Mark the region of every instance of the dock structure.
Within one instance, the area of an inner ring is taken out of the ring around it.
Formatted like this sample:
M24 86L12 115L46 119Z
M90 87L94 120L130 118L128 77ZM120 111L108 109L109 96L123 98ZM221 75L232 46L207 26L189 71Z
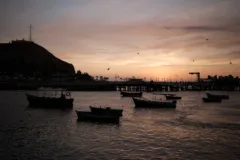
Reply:
M118 90L127 91L143 91L147 92L156 91L181 91L196 90L194 91L203 90L211 90L211 85L205 84L203 85L202 83L200 86L198 82L151 82L133 83L125 82L119 83L121 82L115 82L115 84Z
M69 83L71 82L65 83L63 82L59 83L52 83L44 84L50 87L61 87L66 88L70 90L82 91L86 90L93 91L117 91L115 90L122 91L140 91L144 92L165 91L195 91L210 90L214 90L214 86L213 86L209 83L201 83L201 85L200 86L198 82L154 82L148 81L138 82L118 81L108 81L104 82L89 82Z

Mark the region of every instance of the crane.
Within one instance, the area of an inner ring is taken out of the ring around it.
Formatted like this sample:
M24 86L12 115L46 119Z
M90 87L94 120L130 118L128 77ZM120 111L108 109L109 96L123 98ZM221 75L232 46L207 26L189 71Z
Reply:
M192 75L195 74L197 75L197 80L200 84L200 72L190 72L188 73Z

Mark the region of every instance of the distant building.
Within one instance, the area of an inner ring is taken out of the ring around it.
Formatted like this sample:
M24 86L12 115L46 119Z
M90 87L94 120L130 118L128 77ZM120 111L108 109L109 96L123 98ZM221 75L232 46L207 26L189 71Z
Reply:
M132 85L137 84L142 84L146 83L142 80L144 79L131 78L127 80L126 83L130 84L134 84Z
M143 79L131 78L130 79L129 78L127 82L144 82Z
M55 82L62 82L73 81L75 76L71 74L61 73L56 73L52 75L51 80Z
M19 39L10 41L10 43L14 44L27 43L33 43L35 42L24 40L26 39L18 40Z

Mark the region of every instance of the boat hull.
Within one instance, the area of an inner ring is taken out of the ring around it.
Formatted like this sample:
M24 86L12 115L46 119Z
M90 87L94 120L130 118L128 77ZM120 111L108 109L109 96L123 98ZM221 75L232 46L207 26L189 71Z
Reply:
M181 98L182 97L172 96L165 96L166 98L166 100L180 100Z
M206 93L208 98L212 98L225 99L229 99L229 96L227 95L216 95L208 93Z
M115 115L122 116L123 109L113 109L108 107L106 108L102 108L90 106L90 109L92 113L98 114L102 114Z
M202 98L203 101L207 103L214 103L218 102L218 103L222 102L222 100L218 98Z
M29 107L33 107L46 108L62 108L60 109L67 108L73 108L73 100L72 98L70 99L56 98L44 97L40 97L27 94L26 94L28 102L29 102Z
M142 97L142 92L121 92L121 95L124 97Z
M93 112L81 111L76 111L78 117L78 121L88 121L97 122L112 123L119 123L120 116L114 115L99 114L91 113Z
M133 98L134 103L136 108L176 108L176 103L175 101L169 102L153 101L147 100L143 100L135 98Z

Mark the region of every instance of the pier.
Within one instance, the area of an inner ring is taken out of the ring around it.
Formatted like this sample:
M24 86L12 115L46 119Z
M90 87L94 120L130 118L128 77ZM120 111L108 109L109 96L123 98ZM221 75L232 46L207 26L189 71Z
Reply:
M145 92L162 91L194 91L215 90L236 91L240 91L240 85L216 86L210 83L186 82L161 82L145 81L139 82L117 81L106 81L100 82L102 81L84 82L86 81L78 82L50 82L52 81L47 82L37 81L38 82L32 81L34 82L0 82L0 90L35 90L38 88L42 87L63 88L73 91L114 91L118 90L125 91L141 91Z

